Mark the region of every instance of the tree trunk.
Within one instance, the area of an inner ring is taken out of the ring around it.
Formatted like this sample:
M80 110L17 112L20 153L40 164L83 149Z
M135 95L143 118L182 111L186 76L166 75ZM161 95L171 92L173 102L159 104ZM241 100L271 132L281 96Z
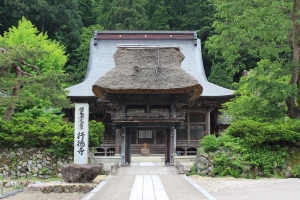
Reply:
M2 120L7 121L9 121L11 118L14 111L15 105L15 103L12 104L12 105L7 108L5 113L2 118ZM17 80L15 87L13 89L12 97L10 98L15 98L19 96L20 86L21 88L21 83ZM16 78L19 78L21 75L21 71L20 67L15 67Z
M299 31L298 12L297 14L299 7L299 0L293 0L292 21L293 31L292 46L292 50L293 56L292 58L293 68L290 81L290 84L297 86L298 90L298 95L300 94L300 90L299 71L299 55L300 57L299 50ZM289 97L286 101L287 106L288 110L287 114L292 118L300 118L300 102L298 98L298 102L294 97Z

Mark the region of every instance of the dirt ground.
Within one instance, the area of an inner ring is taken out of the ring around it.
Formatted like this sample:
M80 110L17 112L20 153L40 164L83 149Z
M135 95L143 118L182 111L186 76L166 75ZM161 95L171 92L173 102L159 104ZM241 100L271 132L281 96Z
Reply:
M79 200L83 198L86 194L77 192L73 193L43 193L39 191L36 191L28 190L26 187L23 192L16 193L3 199L8 200ZM106 176L104 175L100 175L96 177L96 178L93 182L97 184L98 184L106 178ZM7 190L5 194L10 194L11 190ZM53 184L57 184L57 181L53 181ZM52 182L46 182L48 184Z
M82 199L85 195L86 194L80 193L50 193L46 194L38 191L25 191L12 196L5 198L5 200L78 200Z

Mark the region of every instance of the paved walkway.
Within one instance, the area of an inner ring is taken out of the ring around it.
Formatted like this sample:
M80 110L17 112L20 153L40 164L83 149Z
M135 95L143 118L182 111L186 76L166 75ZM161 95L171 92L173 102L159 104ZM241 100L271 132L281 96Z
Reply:
M185 175L178 175L176 168L172 166L165 166L158 162L140 162L138 163L132 163L131 166L118 168L116 175L109 175L106 180L102 182L92 191L85 196L82 200L158 200L209 200L214 200L216 199L198 186L193 184Z

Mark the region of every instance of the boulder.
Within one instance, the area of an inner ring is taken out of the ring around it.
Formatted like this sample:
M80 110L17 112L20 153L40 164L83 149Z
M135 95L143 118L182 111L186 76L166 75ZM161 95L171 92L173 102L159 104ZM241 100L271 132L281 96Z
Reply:
M72 183L84 183L91 182L95 179L102 169L103 168L103 164L102 163L98 164L77 164L70 163L62 165L61 171L62 177L65 182Z

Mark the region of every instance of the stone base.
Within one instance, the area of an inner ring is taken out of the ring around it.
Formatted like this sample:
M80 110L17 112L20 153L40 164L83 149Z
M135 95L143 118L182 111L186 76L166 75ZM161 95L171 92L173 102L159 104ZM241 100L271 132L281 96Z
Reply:
M95 179L102 169L103 168L103 164L102 163L94 164L75 164L67 163L69 164L64 164L61 169L61 171L62 177L65 182L72 183L84 183L91 182Z
M83 183L31 183L33 184L29 184L26 189L30 191L40 191L43 193L73 193L75 192L86 193L90 191L96 187L98 185L95 183L87 183L89 184Z
M149 156L149 149L147 148L142 148L141 151L141 155L144 156Z

